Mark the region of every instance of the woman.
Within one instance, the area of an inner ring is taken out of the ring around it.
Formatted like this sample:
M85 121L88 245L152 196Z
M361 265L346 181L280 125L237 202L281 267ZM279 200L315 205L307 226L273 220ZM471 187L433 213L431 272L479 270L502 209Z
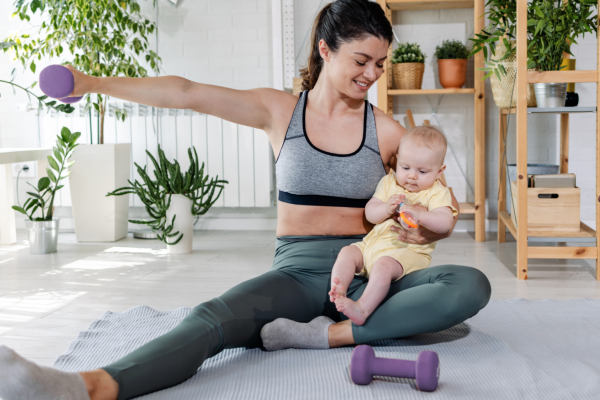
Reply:
M328 300L329 282L332 265L340 249L361 239L372 227L364 218L364 206L373 193L378 182L395 164L399 141L404 129L395 121L363 100L367 91L381 76L392 36L392 28L379 5L365 0L338 0L321 10L314 24L309 62L302 74L305 92L298 97L273 89L235 90L196 83L174 76L141 79L89 77L75 70L75 89L72 96L96 93L156 107L190 109L266 131L276 157L279 196L276 256L271 271L235 287L219 297L198 306L171 332L152 341L123 358L98 370L71 374L51 369L44 370L50 378L23 378L29 388L35 381L82 380L91 400L128 399L178 384L193 376L204 361L226 348L262 346L272 349L289 347L330 348L443 330L455 325L474 315L488 303L491 290L487 278L478 270L460 266L444 265L414 272L393 283L386 299L363 326L352 325ZM398 239L410 243L422 244L444 238L422 228L415 233L400 231ZM365 278L357 277L348 290L348 297L359 298L366 285ZM19 357L4 348L0 366ZM0 383L0 396L17 392L18 384L4 390ZM45 398L49 398L50 389L43 387ZM26 361L12 361L23 367Z

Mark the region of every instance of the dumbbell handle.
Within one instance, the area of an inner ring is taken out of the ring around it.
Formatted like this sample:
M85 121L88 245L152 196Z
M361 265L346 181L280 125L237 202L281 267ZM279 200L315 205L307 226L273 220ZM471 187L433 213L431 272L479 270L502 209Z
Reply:
M385 376L402 377L404 378L415 379L416 361L382 358L376 357L373 362L371 369L373 375Z

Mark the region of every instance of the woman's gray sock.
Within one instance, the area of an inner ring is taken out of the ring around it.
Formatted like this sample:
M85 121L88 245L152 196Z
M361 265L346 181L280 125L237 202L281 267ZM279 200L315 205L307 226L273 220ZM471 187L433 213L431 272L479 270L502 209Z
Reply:
M90 400L84 381L78 373L62 371L54 368L40 366L23 358L6 346L0 346L0 398L6 400Z
M320 316L307 323L300 323L288 319L282 318L277 319L263 326L261 330L261 337L265 348L270 351L279 350L288 348L305 349L329 349L328 332L329 326L335 322L326 316Z

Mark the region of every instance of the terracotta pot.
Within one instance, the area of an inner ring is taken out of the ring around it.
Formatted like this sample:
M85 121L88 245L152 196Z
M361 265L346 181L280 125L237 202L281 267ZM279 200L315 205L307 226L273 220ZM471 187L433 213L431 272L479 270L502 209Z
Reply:
M465 83L466 79L467 59L448 59L446 60L438 60L438 64L439 78L441 86L446 89L455 88L461 88Z

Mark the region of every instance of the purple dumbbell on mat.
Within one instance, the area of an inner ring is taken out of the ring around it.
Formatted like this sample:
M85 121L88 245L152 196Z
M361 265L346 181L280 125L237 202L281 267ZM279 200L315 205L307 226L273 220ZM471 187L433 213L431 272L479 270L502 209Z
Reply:
M374 351L372 347L367 345L358 345L354 350L351 357L350 372L352 382L359 385L365 385L370 384L374 375L416 379L417 388L421 391L433 391L437 389L439 378L439 359L437 353L430 351L424 351L420 352L416 361L382 358L375 357Z
M40 74L39 83L40 88L44 94L52 98L58 99L64 103L75 103L82 99L83 96L77 97L68 97L74 91L74 77L71 71L65 67L60 65L50 65L42 70Z

